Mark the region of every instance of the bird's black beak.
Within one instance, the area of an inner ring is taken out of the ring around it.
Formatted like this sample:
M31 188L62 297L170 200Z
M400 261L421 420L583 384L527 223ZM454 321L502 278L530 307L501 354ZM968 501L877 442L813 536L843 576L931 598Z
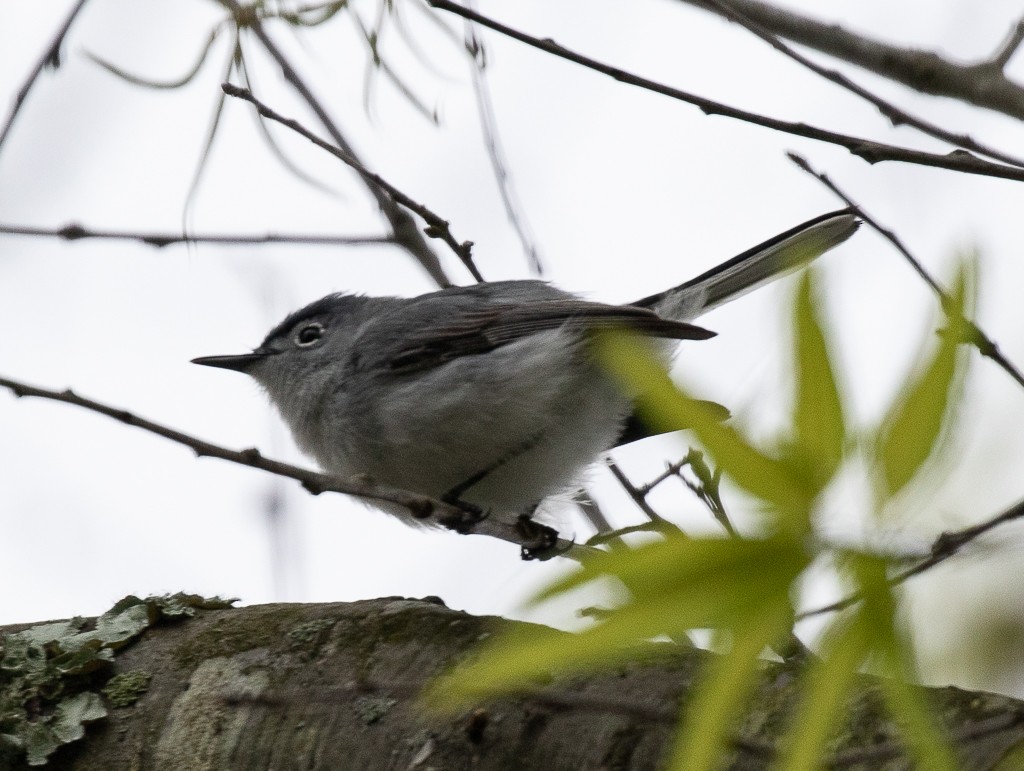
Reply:
M234 355L211 356L201 357L191 360L191 363L207 366L227 369L245 373L251 366L265 358L268 354L264 352L258 352Z

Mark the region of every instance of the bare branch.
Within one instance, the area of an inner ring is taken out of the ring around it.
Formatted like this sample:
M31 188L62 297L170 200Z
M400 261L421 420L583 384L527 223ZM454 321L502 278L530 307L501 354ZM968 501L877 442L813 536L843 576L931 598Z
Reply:
M281 69L282 74L315 114L336 145L355 160L358 156L318 99L314 95L295 69L266 32L255 8L247 6L243 7L237 0L217 0L231 12L238 27L251 30L266 51ZM368 183L368 189L377 201L385 217L392 227L396 242L418 261L439 286L443 287L451 285L441 266L437 256L423 238L410 215L380 188Z
M482 42L477 36L473 23L467 20L465 46L472 59L472 81L485 144L507 217L528 257L531 268L536 275L543 275L543 268L538 249L530 232L505 161L486 75L486 54Z
M1016 31L993 58L976 64L964 64L952 61L930 51L901 48L853 33L835 24L826 24L753 0L728 0L728 6L760 26L782 37L841 59L927 94L954 98L1024 120L1024 88L1006 78L1002 67L1016 48ZM678 0L687 4L721 15L721 8L717 0Z
M368 479L359 477L343 480L325 474L267 458L254 448L237 451L217 445L138 416L128 411L82 397L70 390L56 391L36 387L0 376L0 388L6 388L18 397L35 397L66 403L108 416L125 424L136 427L192 449L198 457L214 457L298 481L312 494L332 492L396 504L406 508L414 518L425 520L432 517L438 524L461 534L481 534L522 545L522 539L515 526L496 517L483 517L432 498L407 491L378 485ZM560 538L556 544L559 555L577 559L593 549Z
M604 533L613 530L612 524L604 513L602 509L590 494L585 490L580 490L575 497L575 502L582 515L594 530L596 534Z
M854 155L871 164L887 161L903 162L992 177L1024 181L1024 169L989 162L962 150L943 155L910 149L831 131L806 124L780 120L732 107L625 71L571 51L549 38L542 39L520 32L483 15L446 0L428 0L430 5L473 21L550 54L609 76L618 81L673 98L694 105L708 115L721 115L785 133L844 147Z
M882 226L841 190L837 186L827 175L816 172L801 156L791 152L787 155L797 166L817 179L842 200L857 216L891 243L938 297L944 311L948 313L951 307L951 298L933 277L926 271L921 262L914 257L892 230ZM964 341L976 347L982 356L992 360L1024 389L1024 374L1011 362L1006 358L997 345L972 319L962 319L967 328Z
M1024 20L1020 20L1008 36L1006 40L1000 48L990 60L990 64L1001 69L1005 68L1009 61L1019 48L1024 39Z
M783 54L820 76L851 92L874 105L894 126L907 125L917 129L923 133L949 143L990 157L1011 165L1024 167L1023 160L981 143L966 134L957 134L910 114L855 83L841 73L821 66L791 48L774 35L721 0L706 0L728 19L742 26Z
M660 529L672 527L671 523L655 511L646 500L646 495L639 491L610 457L607 461L607 466L619 483L645 515Z
M277 122L292 130L333 155L357 172L361 176L387 194L392 200L419 215L428 225L424 232L432 238L439 238L446 243L461 260L477 281L484 280L473 262L471 252L473 241L458 242L451 232L449 223L431 210L410 198L378 175L368 170L356 159L343 149L334 146L315 135L295 120L286 118L259 101L248 90L239 88L229 83L223 83L222 88L226 94L252 103L263 117Z
M595 547L602 545L607 545L611 548L616 548L615 542L622 539L626 535L643 532L648 533L664 533L665 527L659 523L654 521L647 521L640 524L599 532L584 542L584 546Z
M980 523L959 530L943 532L933 542L930 556L890 578L889 584L895 586L944 562L959 552L963 547L1002 524L1024 518L1024 499L1000 513ZM836 602L797 614L796 619L801 620L814 616L842 610L860 601L861 597L860 593L854 593Z
M55 68L59 65L60 48L73 22L85 4L86 0L79 0L72 9L48 46L17 93L10 113L0 133L0 148L2 148L23 105L31 89L35 84L44 69L49 66Z
M312 234L183 234L92 229L76 223L71 223L55 228L9 225L0 223L0 234L57 238L70 241L89 239L125 240L141 242L158 248L181 243L188 244L209 243L227 245L245 245L278 243L289 244L306 244L340 246L385 245L396 244L392 235L339 236Z

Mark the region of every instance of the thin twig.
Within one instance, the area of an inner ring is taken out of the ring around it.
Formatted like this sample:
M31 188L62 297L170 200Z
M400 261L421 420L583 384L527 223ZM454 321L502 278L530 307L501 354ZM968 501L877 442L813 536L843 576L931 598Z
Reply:
M591 527L595 530L595 534L611 532L614 528L600 506L586 490L580 490L574 498L574 500L581 513Z
M1020 20L1010 32L1006 40L1000 48L991 58L989 62L992 66L997 67L1001 70L1005 68L1009 61L1019 48L1024 41L1024 20Z
M835 132L806 124L780 120L726 105L628 72L574 52L548 38L541 39L514 29L448 0L427 0L431 6L468 19L547 53L609 76L618 81L694 105L708 115L722 115L774 130L843 147L870 164L888 161L911 163L966 173L1020 181L1024 181L1024 169L990 162L963 151L946 154L929 153Z
M295 120L284 117L257 99L251 92L228 83L223 83L222 88L227 95L247 101L254 105L262 117L275 121L299 134L314 144L332 154L363 177L388 194L392 200L420 216L428 224L424 231L431 238L439 238L450 247L461 260L477 281L485 281L473 262L471 253L473 242L469 241L458 242L450 230L449 223L431 210L407 196L377 174L370 171L346 151L318 137Z
M355 160L358 156L321 102L315 96L300 75L266 32L259 15L261 9L251 6L243 6L236 0L216 0L224 7L230 11L238 28L251 30L265 50L280 68L283 76L313 112L337 146ZM441 267L439 259L424 239L410 215L379 187L368 183L368 189L377 201L393 230L396 242L418 261L440 287L452 285Z
M628 526L611 530L599 532L583 543L587 546L595 547L606 544L613 546L615 541L622 539L626 535L637 533L661 533L665 532L666 526L656 521L648 521L640 524ZM680 529L678 535L686 535Z
M607 458L607 466L623 488L627 492L634 502L649 519L661 528L673 527L671 523L656 512L647 501L645 496L635 487L624 473L611 458Z
M717 481L720 477L720 471L713 475L703 461L703 453L692 448L687 456L677 462L667 464L666 470L647 483L636 489L636 494L645 500L652 490L670 477L676 477L701 501L730 537L741 537L733 525L717 492ZM698 478L699 483L692 482L682 474L682 468L690 466ZM713 477L715 481L715 489L711 489L703 477ZM698 470L695 464L699 463L704 469L704 476Z
M186 244L209 243L227 245L245 245L278 243L291 244L307 244L341 246L376 245L396 244L392 235L341 236L306 234L181 234L91 229L73 222L56 228L49 228L0 224L0 234L59 238L64 240L101 239L137 241L158 248L174 244Z
M895 586L944 562L956 554L966 545L1004 523L1024 518L1024 499L1000 513L978 524L940 534L932 544L930 556L889 578L889 586ZM836 602L797 614L796 619L801 620L826 613L840 611L849 607L860 601L861 596L858 591Z
M0 388L9 389L16 397L36 397L69 404L102 414L125 424L136 427L192 449L198 457L214 457L299 481L312 494L332 492L396 504L406 508L414 518L424 520L431 518L440 525L460 533L486 535L521 545L522 541L515 524L503 522L499 517L480 518L475 514L426 496L399 489L380 486L370 480L358 476L346 480L264 457L255 447L239 451L220 446L138 416L128 411L82 397L70 390L56 391L36 387L0 376ZM560 538L554 547L559 555L577 559L593 549Z
M474 25L467 19L465 46L472 59L472 79L480 123L493 172L508 219L518 237L535 275L543 275L543 267L538 249L531 234L519 201L505 160L486 76L486 55L482 41L478 38Z
M836 24L826 24L756 0L729 0L730 7L777 35L851 63L924 93L953 98L1024 120L1024 88L1006 77L1003 68L1009 47L1005 44L989 59L972 65L950 60L931 51L903 48L855 34ZM718 5L707 0L679 0L695 7L721 14ZM1007 42L1014 42L1016 33Z
M950 297L936 280L926 271L921 262L912 255L893 231L880 225L875 219L870 216L832 181L828 176L813 169L805 159L790 151L787 156L801 169L817 179L845 203L857 217L867 224L890 242L938 297L944 312L949 313L952 307ZM1024 389L1024 374L1011 362L1006 358L997 345L972 319L961 319L966 326L964 341L975 346L983 357L991 359L1020 385Z
M714 6L723 16L740 25L784 55L820 76L840 86L874 105L894 126L907 125L935 138L1015 166L1024 167L1024 160L983 144L964 134L957 134L911 114L865 89L837 71L819 65L784 43L776 36L732 6L731 2L719 0L704 0Z
M69 14L17 93L10 113L0 133L0 148L2 148L29 93L44 69L49 66L55 68L59 66L60 48L73 22L85 4L86 0L79 0Z
M648 495L651 491L669 478L678 475L681 468L689 464L689 458L684 458L679 461L666 464L666 470L659 475L637 489L640 494L644 496Z

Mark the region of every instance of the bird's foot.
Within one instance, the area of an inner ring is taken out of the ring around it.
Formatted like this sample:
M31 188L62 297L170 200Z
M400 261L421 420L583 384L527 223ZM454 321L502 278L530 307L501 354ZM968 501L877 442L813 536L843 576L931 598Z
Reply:
M571 548L571 544L563 548L558 548L559 535L557 531L532 519L536 506L530 510L520 515L517 520L516 527L517 532L522 539L521 544L521 558L526 561L537 560L544 561L560 555Z

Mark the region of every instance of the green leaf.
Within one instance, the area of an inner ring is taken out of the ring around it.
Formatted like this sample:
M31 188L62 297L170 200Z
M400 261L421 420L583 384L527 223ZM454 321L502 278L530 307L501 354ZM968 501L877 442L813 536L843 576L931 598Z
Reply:
M722 469L739 485L754 495L774 505L780 512L795 517L801 529L805 528L812 502L816 492L794 466L784 460L769 456L753 446L735 429L720 422L706 405L684 393L671 381L663 364L644 341L632 335L620 332L599 331L592 334L592 350L597 359L637 401L637 405L645 422L662 431L692 429Z
M584 558L580 569L556 581L538 593L531 602L535 604L598 579L614 576L630 590L635 598L661 594L680 586L689 586L720 573L738 570L742 565L789 565L789 570L799 572L809 559L802 542L780 536L766 539L707 538L694 539L668 531L663 541L655 542L627 551L608 552Z
M837 623L826 634L819 657L812 662L804 678L796 711L792 721L793 730L786 740L785 748L776 765L778 769L788 771L817 771L821 766L821 759L828 741L842 722L839 714L845 705L847 696L856 680L857 671L867 654L869 647L869 635L862 615L858 613L851 621Z
M722 767L722 758L728 748L728 742L757 679L760 655L764 649L776 643L791 627L791 618L787 602L767 602L741 626L733 629L733 642L731 650L711 661L687 708L669 767L673 771L716 771Z
M891 712L905 736L910 752L919 761L919 767L937 771L956 771L958 765L955 757L931 715L922 690L910 683L912 672L908 642L897 625L896 603L892 587L887 579L884 562L877 558L858 555L852 561L859 589L863 597L861 614L869 623L868 631L872 638L872 646L882 670L879 682Z
M950 416L950 406L958 401L957 387L963 383L958 374L965 359L958 356L958 347L964 340L968 329L963 315L968 302L969 266L964 265L959 272L947 308L947 328L941 335L940 342L931 359L919 374L909 378L878 432L877 453L882 473L883 497L890 498L905 487L917 474L926 461L936 450L942 433Z
M680 536L625 552L612 553L590 560L583 570L540 595L544 598L599 578L617 577L630 589L631 601L607 614L601 623L579 634L569 635L542 627L527 627L498 637L481 651L478 659L440 680L427 697L438 707L454 709L483 695L522 689L529 681L558 672L579 671L634 657L639 647L657 650L643 640L663 634L675 637L692 628L748 628L751 618L760 618L765 607L789 607L789 588L810 560L800 540L779 537L756 542L739 539L691 540Z
M812 273L809 269L803 274L794 305L795 360L796 386L793 421L795 433L793 448L798 456L797 460L805 467L811 484L820 492L834 475L842 461L846 432L843 409L829 352L829 347L816 309Z
M881 683L888 704L906 739L910 753L918 762L917 767L931 771L957 771L959 765L955 755L946 742L934 719L921 687L910 684L905 678L907 667L901 666L895 676L882 678Z

